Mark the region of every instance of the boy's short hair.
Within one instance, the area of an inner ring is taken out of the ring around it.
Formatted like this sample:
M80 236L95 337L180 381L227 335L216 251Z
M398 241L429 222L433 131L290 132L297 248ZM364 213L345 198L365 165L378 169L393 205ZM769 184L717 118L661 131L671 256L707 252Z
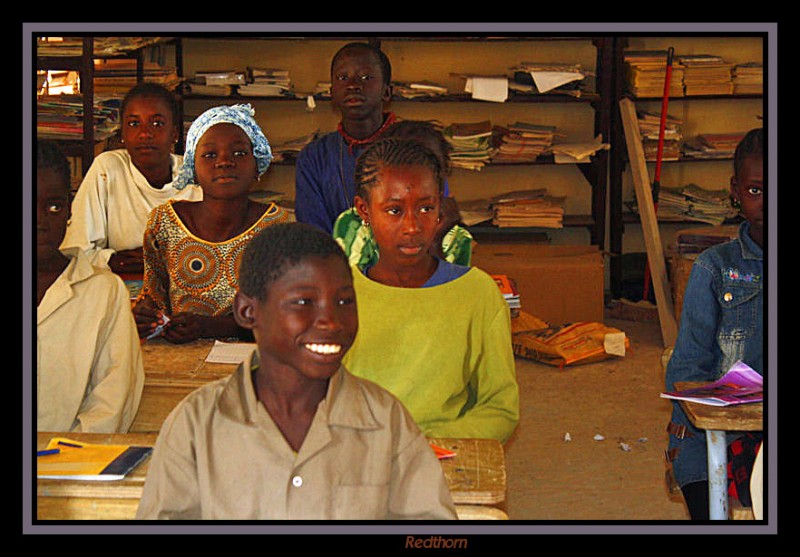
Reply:
M351 42L340 48L334 55L331 61L330 73L333 74L333 69L336 61L343 52L350 49L363 49L372 52L378 59L384 81L384 85L391 85L392 69L388 56L379 48L372 45L372 44L360 42Z
M737 145L734 154L734 172L735 176L739 176L744 160L750 156L763 156L763 128L757 128L749 131Z
M261 301L265 301L269 287L289 269L309 257L338 257L346 267L350 269L346 255L331 235L312 225L304 223L292 222L273 225L264 229L251 239L244 251L239 270L239 290L247 296Z
M51 169L57 173L63 180L63 183L68 192L71 190L71 172L68 160L61 150L55 143L45 140L37 140L36 164L38 170Z

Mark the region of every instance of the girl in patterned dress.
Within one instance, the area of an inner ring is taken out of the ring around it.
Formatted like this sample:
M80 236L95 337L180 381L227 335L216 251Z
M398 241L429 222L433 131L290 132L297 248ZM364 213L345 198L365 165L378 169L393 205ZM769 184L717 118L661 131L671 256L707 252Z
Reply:
M288 214L274 203L266 205L248 199L251 186L266 170L272 158L269 142L254 119L254 110L249 104L213 107L194 120L188 133L183 165L174 185L179 190L191 183L199 184L204 194L201 201L170 201L155 208L150 215L144 237L144 272L142 289L134 308L140 338L148 338L160 332L169 342L184 343L203 337L221 338L238 337L245 332L236 325L232 315L232 301L238 286L238 268L243 250L252 237L265 227L288 220Z

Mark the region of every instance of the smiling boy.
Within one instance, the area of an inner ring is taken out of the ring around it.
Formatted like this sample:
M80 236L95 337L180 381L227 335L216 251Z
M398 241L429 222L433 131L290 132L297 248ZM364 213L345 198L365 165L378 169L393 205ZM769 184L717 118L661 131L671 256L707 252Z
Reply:
M399 400L371 382L354 377L340 365L359 328L351 271L343 252L329 235L309 225L295 223L270 226L252 239L242 258L239 289L233 309L237 324L252 331L258 349L229 377L202 387L187 397L168 417L159 434L137 515L137 519L330 520L452 519L457 518L441 467L428 443Z

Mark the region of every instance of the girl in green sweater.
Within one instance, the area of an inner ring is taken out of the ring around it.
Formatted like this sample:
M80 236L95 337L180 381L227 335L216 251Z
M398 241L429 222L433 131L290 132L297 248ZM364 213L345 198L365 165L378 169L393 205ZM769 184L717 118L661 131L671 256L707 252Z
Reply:
M427 437L493 438L505 443L515 428L519 418L518 391L511 340L509 309L492 277L479 269L453 264L431 254L440 211L444 173L438 157L420 142L392 138L375 142L359 158L356 165L356 193L354 205L364 223L371 227L380 255L377 262L354 273L360 331L344 362L353 374L371 380L389 390L403 402Z

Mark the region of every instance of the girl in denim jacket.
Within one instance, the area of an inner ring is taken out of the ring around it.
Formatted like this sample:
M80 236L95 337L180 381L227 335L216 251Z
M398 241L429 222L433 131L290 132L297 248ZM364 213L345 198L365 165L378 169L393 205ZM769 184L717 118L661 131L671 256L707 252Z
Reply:
M686 288L679 333L666 373L666 388L673 391L676 381L714 381L724 374L738 359L763 375L763 340L762 325L764 276L763 271L764 225L763 201L765 185L763 181L763 130L759 128L749 132L738 145L734 155L734 175L731 179L731 196L746 221L741 224L737 239L710 248L699 255L693 266ZM677 403L673 402L668 456L672 463L675 477L682 491L693 520L705 520L709 518L707 457L705 433L693 427Z

